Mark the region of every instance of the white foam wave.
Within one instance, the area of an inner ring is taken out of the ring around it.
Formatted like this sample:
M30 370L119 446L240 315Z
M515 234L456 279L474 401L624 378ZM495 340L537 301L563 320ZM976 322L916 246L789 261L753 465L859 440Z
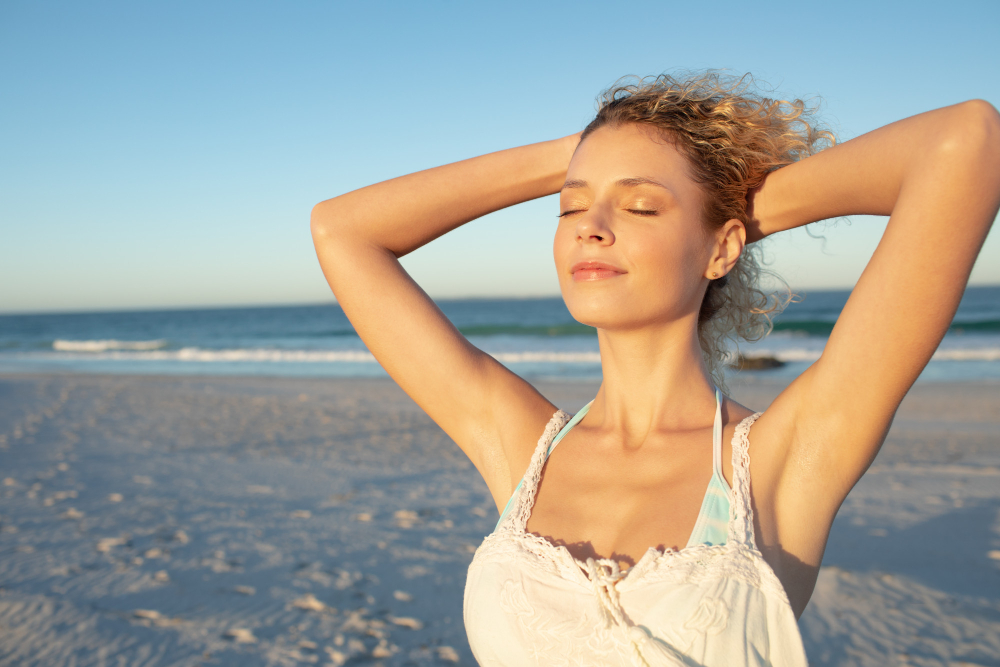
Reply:
M204 363L237 362L265 363L269 362L290 363L376 363L375 359L367 350L287 350L262 348L210 349L191 347L175 350L157 349L166 345L166 341L60 341L53 343L54 348L62 352L87 353L85 359L96 359L146 361L171 361ZM510 351L491 353L494 358L504 364L537 363L584 364L599 364L601 360L598 351ZM932 361L1000 361L1000 348L950 348L937 350ZM754 349L745 353L751 358L772 357L785 362L814 362L820 358L823 349L795 348L778 349Z
M106 348L99 358L106 359L142 361L174 361L207 363L224 362L336 363L340 362L363 363L375 363L376 359L369 352L362 350L287 350L259 348L255 349L224 349L218 350L190 347L177 350L155 350L146 352L123 349ZM596 352L543 352L525 351L493 353L494 358L503 363L600 363L600 355ZM87 347L58 347L63 351L98 351L97 346ZM88 354L88 358L97 358Z
M374 363L375 359L368 351L340 350L302 350L254 349L229 349L215 350L191 347L170 351L159 351L143 353L113 352L106 354L103 358L142 361L173 361L206 363L229 362L258 362L313 363L347 362Z
M953 348L951 349L939 349L932 357L932 361L1000 361L1000 348L965 349Z
M932 357L931 361L1000 361L1000 348L949 348L937 350ZM745 355L750 358L772 357L785 362L813 362L819 359L822 354L823 349L791 348L773 350L761 349L755 349Z
M167 346L167 340L133 341L126 341L110 339L102 340L66 340L58 339L53 342L53 349L60 351L77 352L103 352L111 350L156 350Z
M772 351L764 350L756 350L746 355L749 358L772 357L784 362L813 362L819 359L823 350L819 350L804 348L792 348Z
M505 353L492 353L493 357L502 363L600 363L601 359L599 352L507 352Z

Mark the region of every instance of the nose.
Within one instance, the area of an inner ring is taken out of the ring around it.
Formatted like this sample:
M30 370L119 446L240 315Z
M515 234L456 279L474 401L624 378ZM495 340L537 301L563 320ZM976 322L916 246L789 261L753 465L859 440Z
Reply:
M584 214L578 219L576 231L578 241L588 244L611 245L615 242L615 238L610 226L605 216L598 211L591 210Z

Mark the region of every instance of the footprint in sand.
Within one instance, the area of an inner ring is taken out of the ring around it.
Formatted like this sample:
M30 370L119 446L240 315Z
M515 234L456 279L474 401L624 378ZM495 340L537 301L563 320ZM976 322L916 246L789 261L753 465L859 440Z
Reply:
M397 600L405 602L409 602L413 600L413 596L405 591L397 590L393 592L393 597Z
M76 520L84 518L84 513L79 511L72 507L70 507L64 512L60 516L64 519Z
M348 658L348 656L342 652L327 645L324 649L329 659L330 663L334 667L339 667L345 664Z
M414 630L419 630L423 628L422 622L417 619L409 617L398 617L388 616L387 620L396 625Z
M110 551L115 547L125 544L125 540L120 537L115 537L111 538L103 538L99 540L96 546L97 552L106 553Z
M441 646L437 648L437 655L440 660L447 662L459 663L459 656L456 650L449 646Z
M240 585L234 587L233 590L234 592L242 595L249 596L255 595L256 589L251 586Z
M396 526L405 529L411 528L419 519L418 513L411 510L399 510L394 513L394 517L396 521Z
M179 619L172 619L163 615L159 612L155 610L145 609L138 609L133 611L132 615L141 625L148 626L166 626L177 625L183 622Z
M316 598L313 594L306 594L294 600L290 603L292 607L303 610L320 612L326 610L327 606Z
M123 495L119 493L112 493L107 496L107 501L114 503L122 502L124 499Z
M153 579L158 582L163 583L169 582L170 578L168 572L165 570L160 570L153 575Z
M250 629L242 628L232 628L223 634L224 637L233 641L236 643L256 643L257 639Z
M372 649L371 656L374 658L386 658L390 657L399 651L399 647L388 643L386 639L381 639L378 645Z

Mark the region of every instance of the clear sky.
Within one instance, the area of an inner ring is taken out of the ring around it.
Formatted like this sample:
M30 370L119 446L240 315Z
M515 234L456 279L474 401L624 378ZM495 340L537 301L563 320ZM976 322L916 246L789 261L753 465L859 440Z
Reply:
M754 73L788 96L822 97L825 120L844 140L906 116L978 96L1000 106L1000 1L749 3L743 2L381 2L5 2L0 3L0 312L322 302L332 300L315 260L308 229L309 210L322 199L407 172L578 131L592 118L595 96L622 75L705 68ZM403 262L433 297L558 294L550 251L558 203L549 197L485 217L414 253ZM885 221L859 218L825 227L825 242L798 230L769 243L774 266L796 288L851 287L877 243ZM973 274L973 283L1000 283L1000 233L994 229Z

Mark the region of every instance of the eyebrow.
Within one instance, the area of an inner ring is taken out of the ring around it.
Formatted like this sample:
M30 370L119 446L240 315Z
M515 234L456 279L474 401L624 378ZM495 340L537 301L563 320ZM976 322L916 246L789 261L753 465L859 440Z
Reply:
M645 177L631 177L621 179L616 181L616 185L623 187L635 187L641 185L653 185L670 191L668 187L653 179ZM589 186L588 181L577 179L566 180L561 189L570 189L585 188Z

